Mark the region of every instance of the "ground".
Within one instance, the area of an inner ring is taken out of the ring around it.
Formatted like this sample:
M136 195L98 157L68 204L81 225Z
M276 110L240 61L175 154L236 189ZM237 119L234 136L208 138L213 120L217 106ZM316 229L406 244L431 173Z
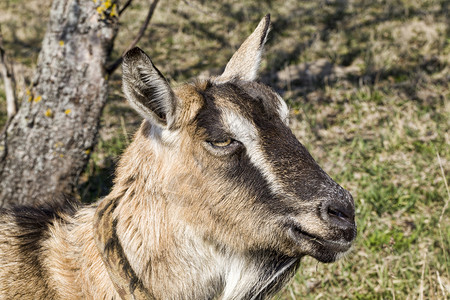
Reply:
M261 79L280 92L291 108L291 128L327 173L353 194L356 204L358 236L354 249L345 259L333 264L321 264L307 257L294 280L274 299L448 299L450 295L450 236L448 176L450 169L450 51L449 2L444 0L390 0L368 1L361 0L295 1L238 1L168 0L160 2L147 32L139 44L174 85L202 76L219 73L231 55L266 13L271 13L273 23L261 71ZM107 193L110 187L115 163L141 121L125 101L120 88L121 75L119 69L111 78L110 96L101 121L102 126L98 143L79 186L81 197L88 202ZM10 0L0 3L0 22L6 50L16 64L19 97L23 98L31 77L45 28L50 2ZM135 36L146 13L147 1L135 0L124 16L114 52L116 58ZM4 87L0 84L0 125L5 123Z

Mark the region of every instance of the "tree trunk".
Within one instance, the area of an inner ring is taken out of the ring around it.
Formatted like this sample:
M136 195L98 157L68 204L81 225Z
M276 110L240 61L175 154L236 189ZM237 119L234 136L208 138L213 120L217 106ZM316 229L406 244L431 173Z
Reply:
M99 118L107 96L107 77L105 69L105 62L111 50L118 26L115 1L107 0L54 0L49 23L40 54L32 86L23 100L19 110L0 136L0 208L18 204L38 205L49 201L59 194L74 194L78 178L87 163L91 149L94 145L99 125Z

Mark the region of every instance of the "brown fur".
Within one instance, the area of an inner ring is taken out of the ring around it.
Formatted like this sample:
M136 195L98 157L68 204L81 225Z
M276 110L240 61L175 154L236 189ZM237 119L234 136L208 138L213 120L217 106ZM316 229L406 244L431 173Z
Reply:
M120 159L112 192L92 206L76 207L68 202L65 207L23 208L0 212L0 299L264 299L274 294L293 276L302 256L310 255L324 262L334 261L349 249L356 232L353 201L349 193L336 184L316 163L287 127L287 110L280 97L268 87L253 81L269 26L267 16L230 61L223 76L172 90L147 56L139 49L131 50L124 59L124 90L130 102L145 118L133 141Z

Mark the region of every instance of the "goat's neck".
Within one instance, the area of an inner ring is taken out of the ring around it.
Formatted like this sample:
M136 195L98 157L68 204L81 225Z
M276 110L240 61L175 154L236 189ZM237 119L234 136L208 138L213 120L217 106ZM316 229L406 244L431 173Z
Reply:
M260 299L274 287L279 285L289 279L292 272L298 266L297 259L277 256L264 251L249 253L237 253L223 247L218 247L197 233L187 223L177 222L182 219L177 216L177 209L166 205L163 201L151 199L136 199L132 201L120 201L117 210L117 234L131 266L151 295L158 299Z

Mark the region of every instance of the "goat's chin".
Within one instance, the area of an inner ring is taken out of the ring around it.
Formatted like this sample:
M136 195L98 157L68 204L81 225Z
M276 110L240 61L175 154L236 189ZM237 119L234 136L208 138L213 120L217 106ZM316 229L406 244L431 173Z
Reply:
M317 246L309 247L308 251L305 251L304 254L310 256L323 263L331 263L346 257L351 251L351 246L348 250L344 251L336 251L332 249L325 247L315 245Z
M334 252L320 251L316 253L312 253L309 255L316 259L320 262L325 263L331 263L336 261L340 259L342 256L340 252L338 252L338 253Z
M330 263L338 260L345 256L351 251L352 242L347 242L331 240L325 239L318 236L315 236L303 231L298 228L292 227L289 231L289 235L301 255L307 255L312 257L323 263Z

